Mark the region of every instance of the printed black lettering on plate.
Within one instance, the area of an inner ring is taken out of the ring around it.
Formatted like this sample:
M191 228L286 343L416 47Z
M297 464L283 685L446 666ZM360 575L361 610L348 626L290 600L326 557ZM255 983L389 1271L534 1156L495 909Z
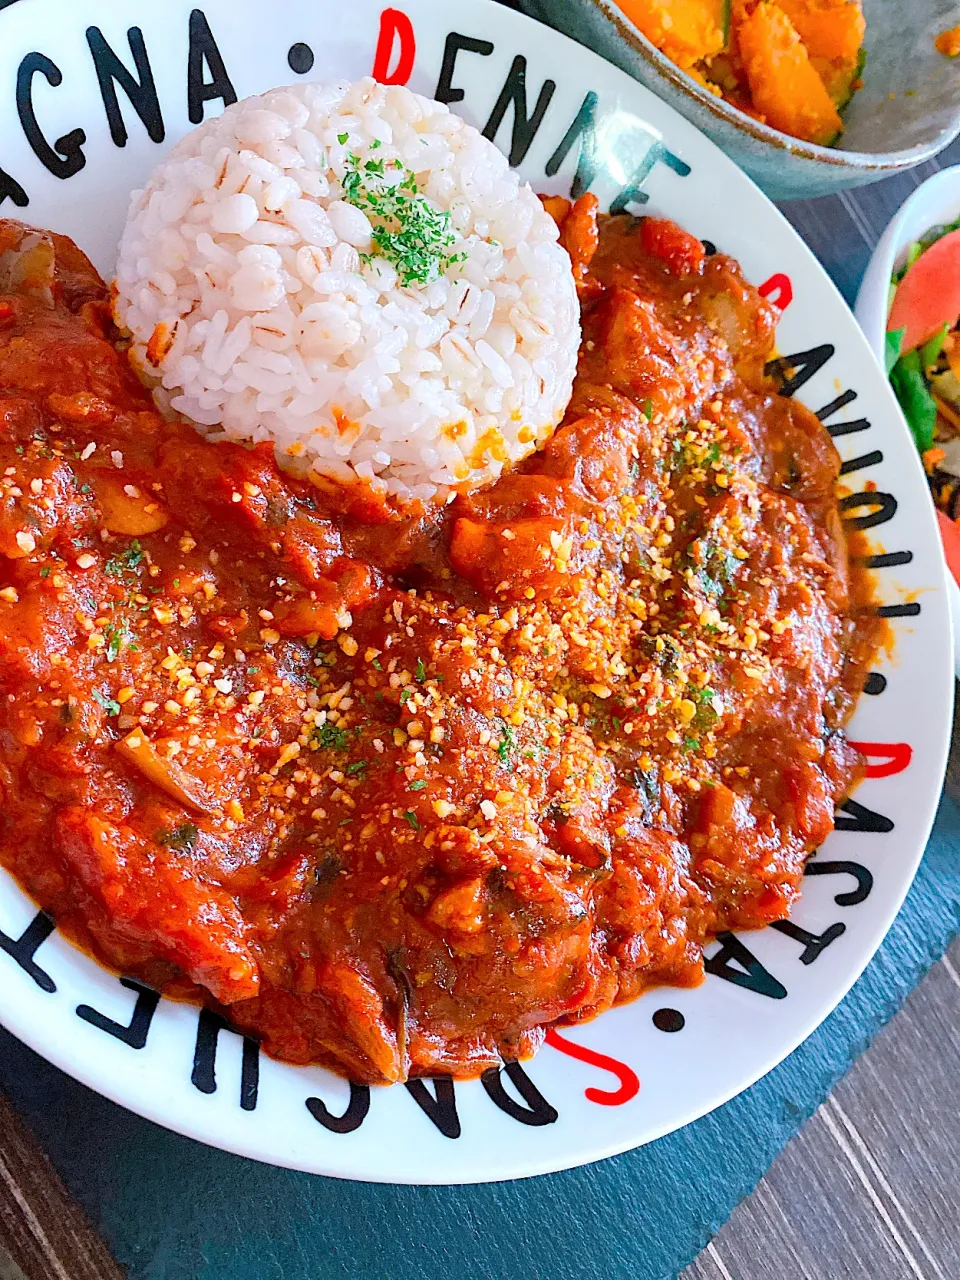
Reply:
M804 874L810 876L845 874L852 875L857 882L857 888L836 894L834 900L837 905L844 906L860 905L869 895L873 886L873 876L869 869L857 863L845 860L839 861L826 861L814 860L807 863Z
M857 399L857 393L852 390L846 390L828 404L816 412L816 416L824 423L842 409ZM871 425L869 420L863 418L826 426L831 437L836 438L870 429ZM845 465L849 471L855 469L854 464ZM790 394L797 389L795 384ZM868 465L861 460L861 465ZM841 469L841 474L847 473Z
M784 999L788 993L786 987L772 974L763 965L744 943L732 933L726 932L717 935L717 940L721 945L719 951L703 959L706 972L741 987L772 999Z
M766 375L775 378L780 384L780 394L786 397L791 397L820 371L834 355L836 350L834 344L826 343L807 350L786 355L770 361L766 364L764 371Z
M831 437L835 439L847 435L865 431L870 429L872 425L868 419L861 418L851 421L834 424L827 424L826 428Z
M188 118L193 125L203 122L206 102L221 99L225 107L237 102L237 95L226 69L223 59L206 17L202 10L194 8L189 17L189 45L187 79L188 99ZM210 78L206 78L208 70Z
M874 671L868 674L863 687L863 692L869 696L878 696L886 690L888 682L886 676L880 672Z
M315 58L312 48L303 42L295 42L288 51L287 58L289 68L299 75L306 75L311 71L314 65Z
M911 563L913 559L913 553L909 550L872 555L864 558L862 562L867 569L876 569L901 566Z
M81 128L75 129L57 139L51 148L38 122L33 101L33 85L35 74L40 73L53 88L59 87L62 82L62 73L56 64L40 52L31 52L25 56L19 65L16 82L16 100L19 118L26 138L34 153L48 171L63 181L81 170L86 162L82 147L86 140L85 131Z
M863 515L844 517L848 526L855 530L864 530L882 525L892 519L896 513L898 505L896 498L890 494L877 491L866 490L862 492L845 495L839 499L838 506L841 512L854 511L861 508L876 508Z
M11 957L18 965L44 992L51 994L57 992L56 984L49 974L36 963L34 958L38 949L55 930L55 921L44 912L39 912L33 919L18 939L13 939L0 930L0 949Z
M827 405L815 412L817 416L821 422L825 422L831 417L858 398L856 392L848 389L842 393Z
M474 38L452 31L446 38L438 83L433 95L436 101L447 104L462 102L466 92L461 88L454 86L453 81L458 56L462 51L488 57L494 52L494 44L487 40Z
M236 1030L222 1017L207 1009L201 1009L199 1013L197 1035L191 1082L200 1091L206 1094L212 1094L217 1091L216 1072L216 1062L220 1031L226 1031L241 1036L243 1041L241 1074L240 1107L246 1111L254 1111L257 1105L259 1082L259 1046L256 1041Z
M418 1079L405 1082L405 1087L423 1111L446 1138L457 1139L461 1136L461 1126L456 1105L455 1086L451 1077L438 1077L433 1079L435 1094L431 1094L425 1081Z
M119 983L125 988L137 993L137 1000L129 1025L119 1023L87 1005L79 1005L75 1011L80 1018L136 1050L141 1050L145 1047L154 1015L160 999L159 993L134 980L122 978Z
M499 1109L516 1121L531 1127L540 1127L557 1122L559 1113L543 1096L518 1062L507 1062L503 1068L492 1068L482 1074L481 1082L488 1095ZM506 1092L502 1080L503 1069L527 1105L520 1104Z
M846 925L841 922L836 923L819 935L812 933L790 920L771 923L770 928L800 943L803 949L800 959L802 964L809 965L816 961L825 949L846 931Z
M835 830L872 834L883 834L891 832L894 828L894 822L885 816L874 811L852 799L848 799L840 807L835 815Z
M528 115L526 84L527 58L518 54L513 60L510 71L482 133L487 139L494 141L509 107L513 106L513 119L510 149L508 155L510 167L518 167L526 156L539 128L556 88L556 82L550 79L545 80L539 92L532 114Z
M880 450L874 450L867 453L842 462L839 471L840 476L848 475L883 462L884 456Z
M657 1029L666 1033L675 1033L681 1031L685 1025L685 1017L680 1011L670 1008L660 1008L652 1015L652 1022Z
M370 1105L370 1086L350 1082L350 1101L342 1116L336 1116L331 1113L321 1099L313 1097L307 1099L305 1105L314 1119L329 1131L340 1134L347 1134L359 1128L368 1114Z
M877 616L884 618L915 617L921 613L921 606L919 602L907 602L895 604L879 606L876 611Z
M588 190L598 171L596 129L596 120L599 98L595 92L589 91L585 96L580 108L556 150L545 165L545 176L552 177L556 175L574 144L579 140L578 166L571 186L571 196L575 201Z
M662 163L680 177L687 177L691 172L690 166L667 148L659 138L645 130L641 131L649 138L650 144L627 184L611 202L610 214L628 213L630 204L646 204L649 200L649 194L643 190L644 184L658 163Z
M153 142L159 143L164 140L165 132L159 100L141 29L133 26L126 33L137 72L136 76L128 69L108 43L98 27L90 26L85 33L95 66L112 139L116 146L125 147L128 135L117 95L117 84L121 87L131 103Z
M25 190L15 178L0 167L0 207L8 197L16 207L23 208L29 204L29 199Z

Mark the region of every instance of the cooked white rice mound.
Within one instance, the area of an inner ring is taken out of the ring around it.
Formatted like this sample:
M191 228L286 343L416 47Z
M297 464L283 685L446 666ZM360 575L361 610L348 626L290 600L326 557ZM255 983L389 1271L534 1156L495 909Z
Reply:
M302 474L358 482L399 499L436 499L489 482L548 438L562 416L571 392L580 337L578 304L568 255L558 244L555 223L493 145L445 107L399 87L364 80L351 84L293 86L243 100L183 138L133 199L117 265L117 320L132 334L134 359L159 381L157 400L215 439L274 442L279 460Z

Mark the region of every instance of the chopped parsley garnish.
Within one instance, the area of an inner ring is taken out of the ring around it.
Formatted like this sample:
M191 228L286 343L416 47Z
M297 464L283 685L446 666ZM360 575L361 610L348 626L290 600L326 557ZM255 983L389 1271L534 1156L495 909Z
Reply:
M513 767L510 757L510 752L516 748L516 736L512 727L505 720L500 720L501 737L496 749L497 754L503 767L512 773Z
M135 648L130 643L130 637L125 624L107 626L104 630L104 635L107 641L106 654L108 661L115 661L125 648Z
M191 851L195 845L199 834L198 829L193 823L185 822L172 829L159 832L156 838L158 843L174 848L186 851Z
M133 539L128 550L109 559L104 566L106 574L119 577L127 573L135 572L142 562L144 557L143 551L139 541Z
M382 665L378 658L375 658L372 664L375 670L382 671L383 669Z
M402 707L413 695L413 691L407 688L405 688L401 691L399 700Z
M340 145L344 145L348 141L349 133L342 133L338 135L338 141Z
M414 791L419 791L424 789L427 785L427 780L419 779L411 782L409 790Z
M104 710L108 716L119 716L121 709L120 703L115 700L109 698L98 690L94 690L92 694L93 698Z
M415 813L409 810L404 813L404 818L414 831L418 831L421 829L421 825Z
M426 679L426 668L422 658L418 657L416 661L416 680L421 683Z
M364 772L369 766L369 762L365 760L359 760L348 765L345 771L347 775L358 775Z
M651 398L647 398L644 403L643 410L645 416L648 421L651 421L653 416L653 407Z
M342 180L345 201L362 211L372 225L371 252L360 256L366 263L379 256L395 268L403 287L433 283L447 267L463 259L463 254L450 253L457 239L449 212L437 209L419 190L414 173L403 168L399 161L390 162L389 171L382 160L369 160L363 163L354 153L346 158L347 170Z
M345 730L329 722L325 722L315 729L310 745L315 749L328 749L340 751L346 750L349 745L349 735Z
M40 569L39 576L44 579L50 576L51 570L50 566L45 566Z

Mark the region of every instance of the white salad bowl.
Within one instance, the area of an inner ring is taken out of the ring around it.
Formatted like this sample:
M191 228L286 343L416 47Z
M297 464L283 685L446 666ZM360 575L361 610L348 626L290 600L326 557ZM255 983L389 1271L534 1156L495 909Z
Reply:
M884 366L885 340L890 300L890 285L894 271L903 265L909 245L920 238L933 227L952 223L960 217L960 164L938 172L921 184L905 202L888 225L872 256L859 290L855 309L857 318L880 364ZM953 626L955 671L960 679L960 588L952 575L947 574L948 589Z

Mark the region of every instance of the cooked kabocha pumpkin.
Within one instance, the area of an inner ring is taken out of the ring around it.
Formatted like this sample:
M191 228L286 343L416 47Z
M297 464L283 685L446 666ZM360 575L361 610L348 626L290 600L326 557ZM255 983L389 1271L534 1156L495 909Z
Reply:
M779 4L763 0L745 17L738 30L739 47L754 107L772 127L803 140L823 145L832 143L842 131L842 122L836 106L814 65L794 25Z
M620 6L625 14L644 35L682 69L686 69L721 52L729 37L731 0L621 0Z
M787 14L811 58L856 63L864 38L866 24L859 0L776 0L777 5Z
M839 114L860 86L865 58L863 47L865 24L861 0L618 0L623 12L652 43L714 94L773 127L807 141L829 145L843 132Z

